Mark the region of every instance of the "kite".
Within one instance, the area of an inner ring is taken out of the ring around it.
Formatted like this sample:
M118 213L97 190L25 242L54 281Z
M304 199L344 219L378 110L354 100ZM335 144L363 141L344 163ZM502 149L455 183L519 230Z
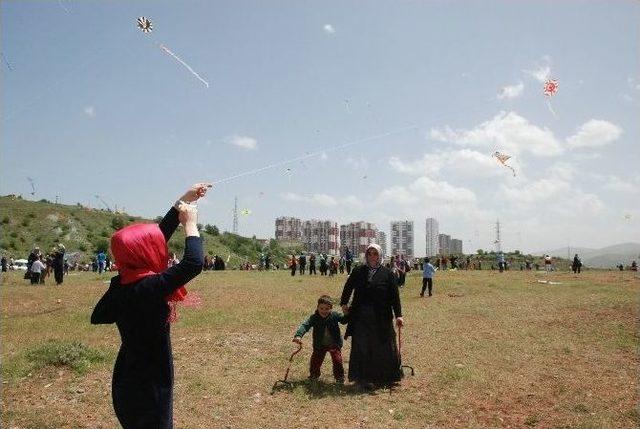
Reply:
M508 168L512 171L514 178L516 175L516 173L514 168L506 164L506 161L510 159L512 157L509 155L503 154L497 151L491 156L497 157L495 158L504 166Z
M241 210L241 215L246 216L250 215L252 213L248 208L247 210L246 208Z
M156 41L156 45L164 52L173 58L186 68L190 73L200 81L209 89L209 83L198 74L193 68L174 53L168 48L164 45L157 42ZM153 28L153 24L148 18L144 17L139 17L137 20L137 27L144 33L151 33Z
M543 94L547 97L547 104L549 109L555 118L556 114L551 105L550 98L554 96L558 91L559 85L557 80L553 79L548 79L544 84L543 90Z
M145 33L149 33L152 31L153 27L152 23L148 18L144 17L139 17L137 20L137 25L139 29Z
M544 87L544 95L549 97L553 96L557 93L559 85L558 86L558 81L553 79L550 79L545 82Z
M631 214L625 214L624 217L624 219L628 221L631 220L632 217Z

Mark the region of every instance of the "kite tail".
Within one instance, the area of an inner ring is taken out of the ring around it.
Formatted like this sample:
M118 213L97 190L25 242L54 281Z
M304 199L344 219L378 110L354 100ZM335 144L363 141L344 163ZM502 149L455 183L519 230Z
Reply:
M548 108L554 117L555 118L557 118L556 112L554 111L552 107L551 102L548 98L547 100L547 104Z
M209 83L205 80L196 72L185 62L165 46L159 43L159 47L166 53L172 57L190 71L190 73L203 83L208 89L209 87Z
M511 169L512 173L513 173L513 177L516 177L516 173L514 168L510 166L507 165L508 168Z

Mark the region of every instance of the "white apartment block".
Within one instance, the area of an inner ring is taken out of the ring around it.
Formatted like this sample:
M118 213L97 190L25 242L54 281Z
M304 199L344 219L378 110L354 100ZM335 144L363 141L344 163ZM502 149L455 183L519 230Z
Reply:
M426 218L426 251L425 255L428 257L432 257L438 254L439 247L438 243L439 227L438 221L434 218Z
M305 251L315 253L325 253L329 255L340 255L339 234L339 230L337 222L326 220L307 220L302 223L302 241Z
M275 238L278 240L295 240L300 241L302 238L302 223L300 219L292 217L278 217L275 221Z
M340 242L342 249L341 253L344 253L344 248L348 247L354 256L357 256L362 262L364 259L365 251L369 244L376 243L377 235L377 229L375 224L362 221L339 226L340 228Z
M412 259L414 256L414 228L413 221L406 220L404 221L397 221L391 222L391 238L390 236L391 251L390 255L404 255L406 259Z

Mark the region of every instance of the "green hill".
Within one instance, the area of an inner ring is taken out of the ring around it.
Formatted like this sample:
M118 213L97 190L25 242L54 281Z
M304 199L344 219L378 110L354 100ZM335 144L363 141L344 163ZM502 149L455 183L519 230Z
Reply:
M45 253L57 243L63 243L67 250L67 254L76 256L81 262L87 262L100 250L106 250L113 232L129 224L136 222L154 222L160 219L151 220L123 213L115 213L101 209L86 208L78 204L74 206L57 204L44 200L38 202L28 201L16 196L0 196L0 253L16 258L26 258L32 248L38 245ZM272 262L283 264L288 253L301 251L300 247L283 245L275 240L261 240L239 236L228 232L220 233L215 225L202 225L201 232L204 242L205 254L220 255L225 259L230 257L229 262L233 268L245 261L256 263L262 251L270 253ZM169 242L169 249L180 257L184 248L184 235L180 227Z

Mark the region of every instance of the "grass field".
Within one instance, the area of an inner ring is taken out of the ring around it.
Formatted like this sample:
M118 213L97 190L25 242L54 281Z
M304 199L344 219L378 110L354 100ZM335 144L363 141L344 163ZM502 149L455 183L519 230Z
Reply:
M294 328L314 310L317 297L324 293L339 297L345 278L291 277L285 272L226 272L203 272L189 287L200 294L204 304L199 310L183 309L172 330L176 375L174 411L177 428L418 428L453 427L462 428L507 427L530 428L640 428L639 391L639 360L640 281L629 272L556 273L551 276L530 272L438 272L432 298L419 299L420 273L412 272L401 294L406 325L403 331L403 362L416 368L415 376L406 376L399 388L362 394L351 385L334 386L328 357L319 383L307 382L311 335L306 335L303 351L295 358L290 375L295 387L270 394L273 383L284 376ZM107 287L108 276L86 273L68 276L63 286L30 287L16 272L2 277L1 296L2 387L0 424L4 428L118 428L110 398L111 371L120 340L115 326L91 326L88 319L94 305ZM76 341L98 353L74 368L68 363L84 353L68 345ZM63 351L41 348L54 339ZM541 284L535 280L550 278L562 285ZM349 342L342 351L347 363L350 349Z

